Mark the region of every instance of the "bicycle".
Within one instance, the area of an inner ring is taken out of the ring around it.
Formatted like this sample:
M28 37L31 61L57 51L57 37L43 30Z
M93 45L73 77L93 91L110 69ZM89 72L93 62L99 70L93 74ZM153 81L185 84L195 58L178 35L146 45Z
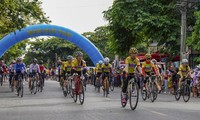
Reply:
M108 97L109 91L109 84L108 75L106 75L105 79L103 81L103 96Z
M190 94L191 90L190 87L190 83L192 80L192 78L187 78L183 77L183 81L182 81L180 89L178 89L175 93L175 98L178 102L179 101L181 96L183 96L183 100L186 102L188 102L190 98Z
M148 98L149 99L150 97L151 101L152 102L153 102L157 99L158 91L155 81L156 77L155 75L147 76L149 75L146 76L147 80L147 86L146 83L143 82L144 86L143 84L141 90L142 98L144 101Z
M79 75L77 74L79 73L74 73L73 76L75 80L75 88L71 90L73 90L73 98L74 102L77 102L77 99L79 95L79 99L81 106L84 102L84 96L85 98L84 91L84 84L82 80L84 79Z
M38 92L42 92L43 90L44 82L43 84L43 79L41 75L39 75L39 79L37 83L37 87L36 87L38 91Z
M15 78L14 80L14 75L12 75L10 87L11 88L11 92L14 92L14 82Z
M123 92L121 92L121 104L123 108L127 105L127 102L129 99L130 107L132 110L135 110L138 104L139 96L139 90L137 82L137 80L133 74L132 79L129 80L126 94L126 100L125 104L123 101L122 103L123 96Z
M1 87L3 84L3 78L4 74L2 73L0 73L0 81Z
M37 74L33 75L32 80L31 87L30 91L32 95L32 93L36 94L38 90L38 85L37 87L38 82L37 84L38 81L36 75Z
M66 82L66 86L64 86L62 87L66 89L64 90L63 88L63 94L65 98L68 94L72 93L71 92L71 84L70 83L72 82L68 82L71 80L70 74L67 74L66 72L65 77L66 75L66 81L63 82ZM65 92L65 90L66 90L66 91Z
M22 79L23 74L21 72L18 76L18 83L16 87L17 89L17 96L19 96L23 97L24 88L23 87L23 77Z
M114 91L114 78L111 78L110 86L110 90L113 91Z
M101 81L101 76L97 76L99 77L96 77L95 87L95 91L98 90L96 91L100 93Z

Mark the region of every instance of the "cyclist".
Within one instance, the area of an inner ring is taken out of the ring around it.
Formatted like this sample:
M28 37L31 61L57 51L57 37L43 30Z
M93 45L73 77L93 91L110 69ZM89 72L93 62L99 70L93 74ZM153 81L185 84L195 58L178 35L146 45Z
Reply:
M0 60L0 74L2 78L2 82L3 82L5 70L6 70L6 65L4 64L4 60Z
M100 78L102 74L103 61L102 60L98 60L100 61L96 64L95 70L96 78ZM96 81L94 79L94 86L96 86ZM101 80L100 79L100 81L101 81Z
M12 79L14 75L14 70L15 60L12 60L11 64L9 66L9 87L11 87L11 83L15 81L12 81Z
M81 51L77 51L76 53L76 57L72 62L72 69L71 73L74 74L72 73L76 73L80 76L86 73L87 71L86 66L87 68L86 63L83 59L83 53ZM84 81L84 85L86 85L86 81ZM76 80L76 77L74 77L73 80Z
M188 60L187 59L183 59L182 62L183 63L179 66L179 70L178 74L180 75L179 82L179 90L181 86L181 82L183 81L183 78L191 78L191 72L190 68L188 64Z
M46 71L45 70L45 66L43 64L43 60L40 60L39 62L39 66L41 74L41 76L40 74L42 81L44 87L44 81L45 83L44 78L45 80L45 75Z
M158 75L157 76L156 84L158 89L160 90L159 92L161 92L161 89L162 83L163 85L161 78L160 69L159 71L160 67L161 66L157 65L157 60L155 59L153 59L151 60L154 65L155 70L156 70ZM153 70L152 72L154 72Z
M79 52L76 52L76 57L73 61L72 64L72 68L73 74L75 72L79 74L77 75L81 75L81 71L82 69L84 73L83 74L87 73L86 72L86 63L83 59L83 53L81 51L77 51Z
M108 80L110 80L110 78L112 74L112 65L108 62L110 62L110 59L107 57L105 57L103 66L102 67L102 85L103 85L105 78L108 77ZM102 88L104 91L104 86ZM108 93L109 95L109 90ZM109 81L109 82L110 82L111 81Z
M147 60L142 63L142 74L143 74L145 78L143 82L145 85L147 83L147 79L146 75L149 75L149 77L152 73L153 70L154 74L156 74L157 77L158 75L158 73L154 65L151 60L151 55L147 53L145 56L146 59ZM156 80L156 83L159 93L161 92L161 89Z
M133 47L134 48L130 48L129 52L130 56L128 56L125 60L125 79L123 79L122 90L122 102L124 103L128 102L126 100L126 94L129 80L133 78L134 77L136 76L134 75L136 72L141 73L140 62L138 58L136 57L138 52L138 50L137 49Z
M14 66L15 79L14 84L15 88L15 92L17 95L17 87L18 81L18 77L20 74L24 74L24 73L26 69L26 65L22 62L22 58L18 58L17 61L17 62ZM22 75L22 77L23 77L23 76Z
M40 68L38 64L37 63L37 59L35 58L34 57L33 62L34 63L30 64L29 72L30 70L29 83L29 87L30 91L31 89L32 84L31 86L32 83L32 79L35 75L36 76L36 80L38 80L39 76L38 77L38 72L40 75Z
M66 59L64 60L68 60L66 62L62 62L62 64L60 68L60 74L62 75L61 80L63 79L64 81L64 93L66 94L67 93L66 88L68 82L67 81L68 78L66 78L66 74L68 74L68 76L71 75L72 62L73 58L71 55L68 55Z

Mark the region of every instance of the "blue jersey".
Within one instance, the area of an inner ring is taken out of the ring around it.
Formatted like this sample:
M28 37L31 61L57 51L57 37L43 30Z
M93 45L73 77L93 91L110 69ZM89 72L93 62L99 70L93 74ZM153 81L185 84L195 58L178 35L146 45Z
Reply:
M26 70L25 64L24 63L18 64L17 62L14 66L14 70L18 73Z

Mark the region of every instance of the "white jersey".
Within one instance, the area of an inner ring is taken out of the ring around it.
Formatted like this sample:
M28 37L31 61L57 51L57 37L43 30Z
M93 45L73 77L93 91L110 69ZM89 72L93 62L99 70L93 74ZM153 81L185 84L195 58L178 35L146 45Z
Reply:
M40 73L40 69L38 64L31 64L29 69L30 73L36 72L34 73Z

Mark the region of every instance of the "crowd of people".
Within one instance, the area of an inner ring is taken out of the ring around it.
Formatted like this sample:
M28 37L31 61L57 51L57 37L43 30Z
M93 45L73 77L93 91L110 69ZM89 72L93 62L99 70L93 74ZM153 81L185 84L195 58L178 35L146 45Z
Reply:
M155 82L157 87L158 93L168 93L173 94L176 92L174 88L174 84L178 85L178 90L180 89L182 82L185 78L189 78L193 79L190 82L191 91L195 97L200 97L200 64L193 70L190 69L187 59L183 59L178 69L173 64L167 67L162 64L157 64L158 62L154 59L151 58L151 54L145 54L146 61L141 62L137 57L138 52L136 48L131 48L129 51L129 56L125 60L125 64L117 67L113 68L108 57L106 57L98 62L95 67L92 67L88 69L86 63L83 59L83 52L77 51L74 58L72 55L64 56L64 60L57 62L58 66L54 68L45 68L44 64L42 60L38 60L34 58L31 64L27 66L24 64L22 58L18 58L17 61L13 60L8 67L5 65L3 60L0 61L0 73L3 83L8 77L9 83L10 88L13 82L16 89L19 74L23 74L24 78L29 82L29 89L31 89L31 82L34 75L38 79L42 79L44 84L44 81L50 79L59 81L61 86L63 89L63 93L66 94L66 86L68 85L70 76L73 76L74 73L76 73L80 76L85 76L84 79L86 83L90 83L96 87L96 78L101 78L101 86L103 86L104 80L107 76L110 82L113 78L115 82L114 85L122 88L122 102L126 102L126 94L127 90L128 82L131 78L136 77L138 80L138 85L140 89L144 89L144 85L146 85L148 81L148 77L154 75L157 77ZM104 87L101 88L104 89Z

